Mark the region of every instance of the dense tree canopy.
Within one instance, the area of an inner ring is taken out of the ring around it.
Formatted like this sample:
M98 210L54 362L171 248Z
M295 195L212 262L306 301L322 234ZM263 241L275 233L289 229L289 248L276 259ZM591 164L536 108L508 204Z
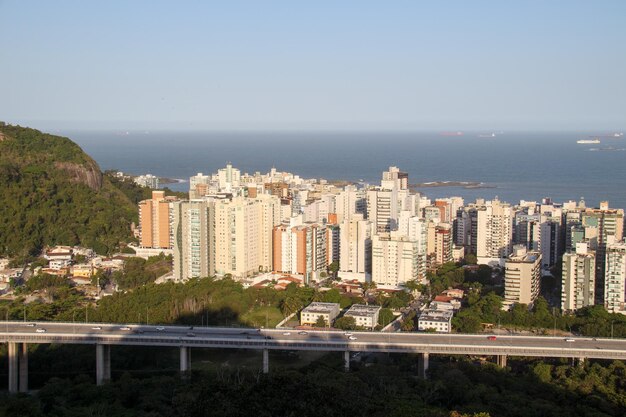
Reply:
M0 143L0 239L0 254L23 258L39 254L44 246L57 244L80 245L93 248L96 252L106 254L116 249L121 241L130 241L130 223L137 218L137 207L101 173L97 164L69 139L42 133L37 130L2 124L0 129L3 139Z

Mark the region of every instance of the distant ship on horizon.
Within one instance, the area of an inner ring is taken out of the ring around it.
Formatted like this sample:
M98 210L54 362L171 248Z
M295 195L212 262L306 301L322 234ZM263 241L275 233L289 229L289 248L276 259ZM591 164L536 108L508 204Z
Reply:
M597 135L589 136L591 138L621 138L625 135L624 134L623 132L615 132L613 133L601 135Z
M585 140L586 139L580 140L579 140L575 143L582 144L598 144L602 142L597 138L593 138L595 139L591 139Z
M483 138L492 138L496 137L496 134L492 132L493 133L483 134L479 134L478 137Z
M464 133L461 131L447 131L443 132L440 132L440 136L463 136Z

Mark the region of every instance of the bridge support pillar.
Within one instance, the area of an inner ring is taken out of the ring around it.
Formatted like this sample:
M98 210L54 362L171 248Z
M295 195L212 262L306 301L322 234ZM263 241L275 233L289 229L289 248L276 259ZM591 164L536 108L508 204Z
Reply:
M28 345L25 343L20 343L18 349L18 355L19 377L19 392L24 393L28 392Z
M426 353L420 353L418 359L418 377L424 379L426 379L429 366L429 353L425 352Z
M264 374L268 374L269 372L269 353L268 349L263 349L263 365L262 370Z
M190 371L191 367L191 352L189 347L181 346L180 349L180 371L183 376L185 376Z
M350 351L346 350L345 352L344 350L344 370L347 372L349 372L350 368Z
M98 344L96 346L96 381L97 385L102 385L111 379L110 347L110 345Z
M587 358L584 357L580 357L578 360L578 364L580 367L584 367L585 363L585 359Z
M14 342L8 342L8 351L9 373L9 378L8 389L10 393L17 393L19 388L18 385L18 343Z
M497 355L496 359L497 363L498 366L503 367L503 368L507 366L507 355Z

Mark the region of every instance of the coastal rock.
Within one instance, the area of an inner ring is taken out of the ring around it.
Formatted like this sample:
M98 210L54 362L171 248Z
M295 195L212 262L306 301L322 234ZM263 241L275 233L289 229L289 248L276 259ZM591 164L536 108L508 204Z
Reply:
M84 164L80 164L69 162L55 162L55 167L64 171L68 174L70 181L87 185L87 186L96 191L100 190L102 186L102 174L96 162L92 160Z

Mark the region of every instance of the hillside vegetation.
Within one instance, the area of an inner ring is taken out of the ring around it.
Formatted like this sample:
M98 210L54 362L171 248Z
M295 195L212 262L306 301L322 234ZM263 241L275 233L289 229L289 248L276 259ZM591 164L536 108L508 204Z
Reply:
M137 210L133 202L104 176L96 162L81 150L79 146L67 138L46 134L34 129L8 125L0 121L0 213L0 255L24 258L38 254L47 245L80 245L93 248L98 253L105 254L114 251L121 242L131 240L130 225L137 218Z

